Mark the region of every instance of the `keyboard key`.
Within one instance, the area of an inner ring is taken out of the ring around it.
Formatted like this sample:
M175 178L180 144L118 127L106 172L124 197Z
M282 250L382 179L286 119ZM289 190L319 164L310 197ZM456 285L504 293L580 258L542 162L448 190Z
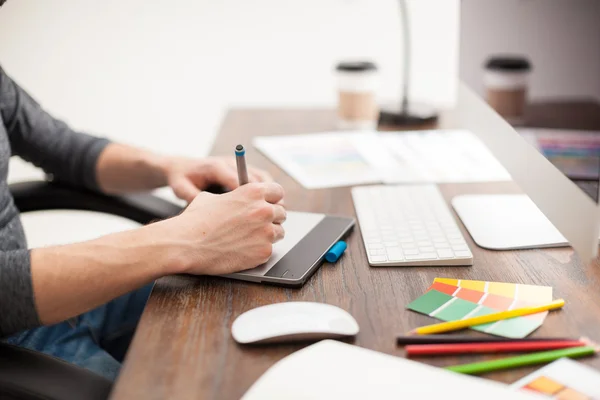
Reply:
M402 250L398 247L391 247L386 249L388 261L402 261L404 258Z
M371 244L375 244L377 243L381 244L382 242L382 240L378 238L372 238L368 239L367 243Z
M446 249L439 249L441 250L437 250L438 257L441 259L449 259L454 257L454 254L452 250Z
M447 243L434 243L434 247L437 249L449 249L452 247Z
M416 249L416 244L413 242L409 242L407 243L401 243L401 247L404 249Z
M434 252L436 251L434 247L429 246L427 247L419 247L419 251L423 253L429 253Z
M455 251L466 251L468 250L468 246L466 244L463 244L459 245L452 245L452 249Z
M403 250L404 254L408 260L408 256L417 255L419 254L419 252L416 248L414 249L405 249Z
M437 254L435 253L420 253L416 255L407 255L405 256L406 260L420 260L437 259Z
M377 249L369 250L368 253L371 256L385 255L386 253L385 249L381 248L383 249Z
M418 241L417 244L419 247L425 247L432 246L432 243L429 241Z
M385 255L379 255L377 256L371 256L369 257L369 261L375 263L383 262L387 261L387 259Z
M469 252L471 251L456 251L454 252L456 257L470 257L473 255Z
M384 247L384 245L379 243L367 243L367 248L370 249L383 249Z

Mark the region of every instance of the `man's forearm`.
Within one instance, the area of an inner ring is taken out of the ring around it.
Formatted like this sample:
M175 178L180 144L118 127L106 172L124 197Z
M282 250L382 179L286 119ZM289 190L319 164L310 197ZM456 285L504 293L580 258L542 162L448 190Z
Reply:
M45 324L56 323L80 314L121 295L143 286L162 276L179 272L181 264L178 260L178 243L168 243L169 238L160 232L162 221L139 229L110 235L91 241L69 245L35 249L31 250L31 269L35 301L40 320Z
M167 176L166 171L168 158L131 146L115 143L111 143L103 150L98 159L96 168L97 180L99 186L104 192L114 194L126 192L148 190L164 186L167 184Z

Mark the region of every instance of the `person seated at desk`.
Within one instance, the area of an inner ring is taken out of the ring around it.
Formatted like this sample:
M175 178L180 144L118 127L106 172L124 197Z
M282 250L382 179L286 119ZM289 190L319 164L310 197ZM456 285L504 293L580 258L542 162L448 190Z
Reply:
M50 354L93 371L111 380L116 378L126 351L151 290L153 280L166 275L182 273L215 275L232 273L262 264L270 257L273 244L285 236L281 225L287 214L282 204L283 190L265 171L249 167L250 183L239 188L234 159L218 158L193 159L164 156L73 131L64 123L50 116L0 68L0 338L5 342ZM56 180L111 194L152 189L167 185L182 199L191 203L179 216L130 231L108 235L88 242L28 250L18 211L14 205L7 182L9 157L17 155L41 168ZM235 191L217 196L201 191L210 184L219 184Z

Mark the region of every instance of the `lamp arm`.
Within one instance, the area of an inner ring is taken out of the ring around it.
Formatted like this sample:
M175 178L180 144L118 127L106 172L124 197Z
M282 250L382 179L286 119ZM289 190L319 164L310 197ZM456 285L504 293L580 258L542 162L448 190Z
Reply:
M403 89L402 92L401 109L400 107L401 114L406 115L408 112L408 96L410 80L410 57L412 53L410 43L410 31L408 11L406 0L399 0L401 23L401 27L403 40L403 80L402 85Z

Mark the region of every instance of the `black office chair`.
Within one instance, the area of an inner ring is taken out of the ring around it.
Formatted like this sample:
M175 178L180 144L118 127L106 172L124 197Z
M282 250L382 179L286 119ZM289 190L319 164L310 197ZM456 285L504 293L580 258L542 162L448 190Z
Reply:
M113 384L104 378L89 371L44 354L10 345L0 342L0 399L29 400L60 400L75 399L98 400L108 398ZM56 183L38 181L36 182L25 182L9 185L17 207L22 213L41 210L62 209L82 210L101 212L120 216L142 224L146 224L156 220L168 218L181 212L181 208L169 202L148 194L139 194L114 197ZM216 193L220 190L212 188Z

